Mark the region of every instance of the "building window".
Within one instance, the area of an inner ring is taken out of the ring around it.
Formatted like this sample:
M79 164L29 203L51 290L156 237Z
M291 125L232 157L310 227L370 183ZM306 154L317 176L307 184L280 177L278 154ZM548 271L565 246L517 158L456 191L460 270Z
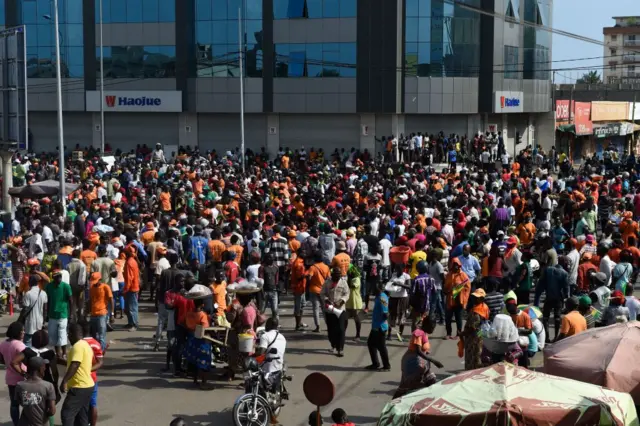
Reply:
M612 71L616 71L617 69L617 65L614 63L613 62L610 66L610 70Z
M524 60L523 73L523 79L530 79L549 80L551 77L551 57L550 53L551 45L551 34L546 30L528 26L524 28L524 43L523 56ZM524 0L524 14L523 18L527 22L542 26L548 26L550 23L550 15L551 11L549 2L546 0Z
M519 12L520 0L507 0L507 7L505 15L508 20L514 21L518 21L519 19Z
M447 1L441 0L422 1L418 0L407 0L406 4L405 47L405 56L404 60L405 72L406 76L433 77L469 77L478 75L480 54L480 25L479 14ZM479 0L464 0L469 5L479 7Z
M29 78L56 78L55 36L54 32L52 3L48 0L21 0L19 16L23 24L27 25L27 74ZM84 73L83 40L83 9L82 0L66 0L58 3L58 12L60 28L59 37L60 41L61 73L63 78L82 78Z
M175 22L175 0L102 0L103 4L103 23L134 23ZM100 0L95 0L95 22L98 23L100 12Z
M244 75L250 77L262 77L263 60L262 35L262 0L196 0L196 45L197 77L240 77L239 67L240 51L244 51ZM242 16L243 38L240 49L238 15L239 7L243 7Z
M292 77L311 77L315 78L344 77L356 77L356 43L309 43L307 44L275 44L275 62L274 76L279 78Z
M175 78L175 46L112 46L108 47L104 47L104 61L105 78ZM96 55L98 75L100 68L100 49L96 47Z
M519 47L514 46L510 46L504 45L504 79L519 79L520 75L519 52Z
M309 19L322 18L338 18L355 17L357 13L357 0L274 0L273 10L275 19L296 19L305 18Z
M628 68L628 74L632 75L633 74L635 73L635 65L628 65L627 70Z
M617 49L612 49L614 48L610 49L611 55L614 56L617 54Z
M613 41L617 41L617 35L614 34L610 36L610 40Z

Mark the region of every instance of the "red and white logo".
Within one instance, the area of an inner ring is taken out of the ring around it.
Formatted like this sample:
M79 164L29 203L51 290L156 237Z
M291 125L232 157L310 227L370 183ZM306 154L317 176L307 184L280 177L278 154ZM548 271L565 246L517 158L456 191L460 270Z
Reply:
M105 96L105 102L107 106L107 107L112 108L115 106L116 96L111 96L111 95L109 96Z

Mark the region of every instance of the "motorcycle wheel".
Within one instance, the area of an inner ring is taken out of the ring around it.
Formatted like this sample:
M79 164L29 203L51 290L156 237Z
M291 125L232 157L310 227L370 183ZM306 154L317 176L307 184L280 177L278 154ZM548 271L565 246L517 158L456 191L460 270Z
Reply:
M235 404L233 410L233 420L235 426L268 426L270 421L270 409L260 397L257 401L256 408L256 412L252 414L254 401L252 394L244 394Z

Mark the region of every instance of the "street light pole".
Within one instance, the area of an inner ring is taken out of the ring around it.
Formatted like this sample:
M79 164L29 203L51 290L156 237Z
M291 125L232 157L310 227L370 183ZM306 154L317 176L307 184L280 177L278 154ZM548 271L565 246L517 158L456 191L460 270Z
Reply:
M244 45L242 23L242 9L240 6L238 9L239 43L239 47L240 87L240 106L241 136L241 158L242 172L245 173L245 137L244 114L244 67L243 65Z
M99 30L100 60L100 100L101 135L101 152L103 156L105 152L105 132L104 109L104 65L103 42L103 0L100 0L99 5Z
M58 0L53 0L54 14L56 60L57 106L58 130L59 155L60 185L59 195L64 213L66 213L65 179L66 181L65 170L64 136L63 125L62 96L61 77L61 65L60 46L59 23Z

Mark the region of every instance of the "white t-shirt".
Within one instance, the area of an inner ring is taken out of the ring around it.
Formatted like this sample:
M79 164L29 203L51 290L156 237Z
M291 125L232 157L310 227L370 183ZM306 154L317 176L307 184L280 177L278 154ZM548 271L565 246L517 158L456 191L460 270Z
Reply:
M505 153L503 153L501 157L502 164L509 164L509 154Z
M410 280L410 275L406 273L402 273L402 275L398 276L395 273L387 284L386 283L385 290L389 291L389 296L392 298L403 298L408 297L407 289L398 285L399 284L409 284Z
M381 239L379 243L380 251L382 257L381 266L386 267L390 266L390 260L389 255L390 249L392 246L391 242L388 239L385 238Z
M630 321L635 321L637 317L640 312L640 302L636 297L632 296L627 296L626 299L625 307L629 309L630 317Z
M262 367L264 372L269 373L281 371L284 363L284 356L286 348L286 339L281 333L276 330L266 331L260 338L260 341L258 347L266 350L266 360ZM277 350L277 354L270 354L269 352L274 348Z
M487 151L485 151L481 153L481 155L482 163L486 164L490 162L490 160L491 154Z
M156 262L155 271L155 275L160 276L164 270L168 269L171 267L170 262L165 258L167 257L163 257Z

